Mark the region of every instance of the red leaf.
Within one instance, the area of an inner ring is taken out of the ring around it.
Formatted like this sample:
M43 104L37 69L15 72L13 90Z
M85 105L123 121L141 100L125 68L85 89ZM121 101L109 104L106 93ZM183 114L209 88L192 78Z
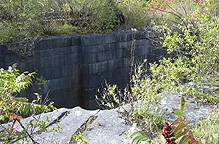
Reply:
M10 113L8 117L9 121L17 120L20 121L22 119L24 119L20 116L15 115L17 114L11 113Z

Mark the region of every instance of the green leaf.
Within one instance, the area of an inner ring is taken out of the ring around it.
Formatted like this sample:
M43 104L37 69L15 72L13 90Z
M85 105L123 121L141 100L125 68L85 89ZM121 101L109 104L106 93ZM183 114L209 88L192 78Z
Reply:
M178 118L178 119L174 121L171 125L177 125L183 122L185 120L182 118Z
M132 142L134 144L140 144L141 140L142 142L142 137L140 136L138 136L134 138Z
M173 133L177 135L179 133L186 127L186 125L182 123L183 124L178 125L173 131Z
M5 117L2 115L0 115L0 120L4 121Z
M28 99L27 98L17 97L16 96L15 101L22 102L28 102Z
M174 139L178 139L183 136L187 134L188 131L186 129L185 131L181 131L175 135Z
M175 115L180 117L184 117L183 116L181 111L176 111L178 112L174 112Z
M185 100L183 96L181 96L181 112L183 112L185 105Z
M188 143L190 139L189 135L186 135L184 136L180 139L179 144L187 144Z
M145 134L141 131L134 130L130 135L131 138L133 138L132 143L133 144L139 144L144 141L150 141L150 138L144 135Z
M38 111L39 113L42 109L42 106L38 104L34 105L36 106L36 108Z

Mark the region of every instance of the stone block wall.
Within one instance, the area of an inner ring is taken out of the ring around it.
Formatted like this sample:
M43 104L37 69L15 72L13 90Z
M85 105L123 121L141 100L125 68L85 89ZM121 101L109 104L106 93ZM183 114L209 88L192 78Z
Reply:
M140 62L146 58L151 62L158 60L161 55L165 55L162 50L156 49L152 43L151 39L157 36L153 31L139 31L135 33L130 31L125 32L106 34L97 34L73 36L61 36L45 38L43 39L37 44L33 55L23 62L19 62L19 57L8 50L6 45L0 45L0 67L6 68L16 62L18 63L18 68L21 72L26 71L33 72L36 68L39 76L43 76L47 80L45 85L37 86L39 85L34 85L28 90L20 94L31 99L35 98L32 93L37 92L44 96L48 93L50 99L55 102L56 107L72 107L79 105L88 109L94 109L98 107L95 99L95 95L98 95L97 89L101 89L105 79L109 84L117 84L121 90L128 84L130 75L131 63L131 50L134 55L135 62Z

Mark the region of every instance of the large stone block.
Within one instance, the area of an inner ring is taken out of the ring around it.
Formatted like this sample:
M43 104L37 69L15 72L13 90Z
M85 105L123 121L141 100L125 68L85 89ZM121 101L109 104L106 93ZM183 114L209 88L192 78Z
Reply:
M130 48L134 46L134 42L132 41L126 41L124 42L120 42L119 44L119 48L122 49L132 49Z
M43 77L47 80L51 80L55 78L55 74L52 70L52 68L46 67L42 68L41 69L42 73L41 73ZM53 68L53 70L54 70L54 69Z
M33 63L32 63L35 69L39 70L38 71L38 73L41 67L41 59L37 58L33 58Z
M150 40L148 39L139 39L141 40L137 40L134 42L136 46L145 45L149 45L150 44Z
M8 52L8 49L6 45L0 45L0 56L5 56L6 52L7 50Z
M102 72L107 71L108 67L107 61L102 61L104 62L100 62L92 64L88 64L90 72L90 74L97 74Z
M95 100L95 95L99 94L98 93L98 88L93 88L89 89L84 89L83 96L84 94L84 99L85 101L90 100Z
M89 107L88 108L92 110L96 110L95 109L99 108L99 106L96 100L94 98L93 100L89 100L88 103L89 103Z
M56 63L55 65L55 57L46 57L41 59L41 64L42 68L46 67L51 68L51 67L55 67Z
M5 58L4 62L5 60L5 67L12 66L14 64L19 62L20 58L15 54L9 54L11 55L6 55Z
M92 75L86 75L82 76L82 84L83 88L87 88L85 89L90 88L96 88L101 86L101 84L104 80L103 76L102 78L100 74L98 75L99 74L94 74Z
M61 72L63 77L69 76L69 66L67 65L62 65L61 68Z
M131 58L129 57L125 58L123 58L124 63L124 67L130 67L131 65Z
M143 31L137 31L134 35L134 39L139 40L146 38L145 37L145 32Z
M83 53L82 55L83 63L86 64L97 63L98 62L97 58L97 54L99 53L93 53L95 52L91 53L92 52L88 53Z
M105 44L109 43L113 43L121 41L120 40L120 36L122 36L118 33L113 33L109 34L105 34L104 37L104 42Z
M25 71L33 72L34 70L32 63L33 63L32 60L30 60L23 62L19 62L17 66L17 67L20 71L20 73L24 72Z
M73 77L72 76L69 76L65 77L61 77L57 79L59 87L58 89L63 89L67 91L69 91L71 89L78 87L74 82L73 84ZM75 78L77 78L76 76Z
M51 91L49 94L50 97L53 102L54 100L54 105L58 107L73 107L77 105L79 105L79 99L76 97L78 96L72 95L71 91L62 90L58 90L56 91ZM75 91L73 92L78 92L79 91ZM74 93L76 94L78 93Z
M56 37L51 37L42 39L39 43L36 44L35 49L36 51L49 49L53 49L58 48L67 47L72 45L72 42L71 37L65 36L58 36Z
M41 58L41 52L39 51L34 51L33 53L33 57L37 59L37 58Z
M78 59L78 54L76 53L72 53L74 54L69 54L64 56L64 64L67 65L71 65L75 63L79 62Z
M60 47L61 48L56 48L51 50L53 51L49 50L47 51L49 52L51 56L56 56L63 55L64 51L64 49ZM71 54L70 52L69 54Z
M140 56L149 54L149 51L150 47L148 46L140 46L136 47L134 54L135 53L134 55L136 56Z
M64 36L64 46L62 47L67 47L72 46L72 37L70 36Z
M108 60L116 58L116 52L113 50L109 51L107 51L99 52L97 54L97 61L99 62L104 61L108 61Z
M116 75L115 79L117 80L116 84L117 83L124 81L129 81L130 77L130 70L131 72L130 68L120 68L122 69L118 69L115 71Z
M63 52L64 55L69 54L73 53L72 52L72 47L64 47L62 48Z
M116 55L117 60L118 59L122 58L131 57L131 50L126 48L122 48L124 49L118 49Z
M54 67L60 67L65 64L64 59L65 56L63 55L59 55L61 56L55 56L54 59L55 64Z
M53 78L58 78L62 77L62 73L61 66L59 67L54 67L50 68L51 71L49 72L53 73Z
M72 44L70 45L75 46L79 46L81 43L81 37L79 36L73 36L71 37L72 39Z
M123 42L128 41L132 41L134 37L134 34L136 34L130 31L126 32L121 32L120 35L121 33L120 37L120 41Z
M81 45L84 46L93 45L91 46L103 44L104 42L104 36L100 34L95 34L91 35L85 35L81 36Z
M101 44L99 45L88 45L82 46L82 53L93 53L103 51L103 46L105 45Z
M113 59L108 61L109 69L107 70L111 71L122 68L124 68L124 59L122 58L120 59Z
M5 62L5 60L4 56L0 56L0 68L4 68Z

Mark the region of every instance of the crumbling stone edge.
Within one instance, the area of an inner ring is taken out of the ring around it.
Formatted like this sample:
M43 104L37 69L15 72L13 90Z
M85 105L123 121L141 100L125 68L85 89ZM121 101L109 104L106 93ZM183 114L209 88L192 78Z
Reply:
M69 142L69 144L77 144L77 143L73 138L74 135L78 135L78 134L82 133L87 130L90 131L92 128L90 126L98 116L97 115L100 111L99 109L96 113L96 114L90 116L77 130L72 136Z

